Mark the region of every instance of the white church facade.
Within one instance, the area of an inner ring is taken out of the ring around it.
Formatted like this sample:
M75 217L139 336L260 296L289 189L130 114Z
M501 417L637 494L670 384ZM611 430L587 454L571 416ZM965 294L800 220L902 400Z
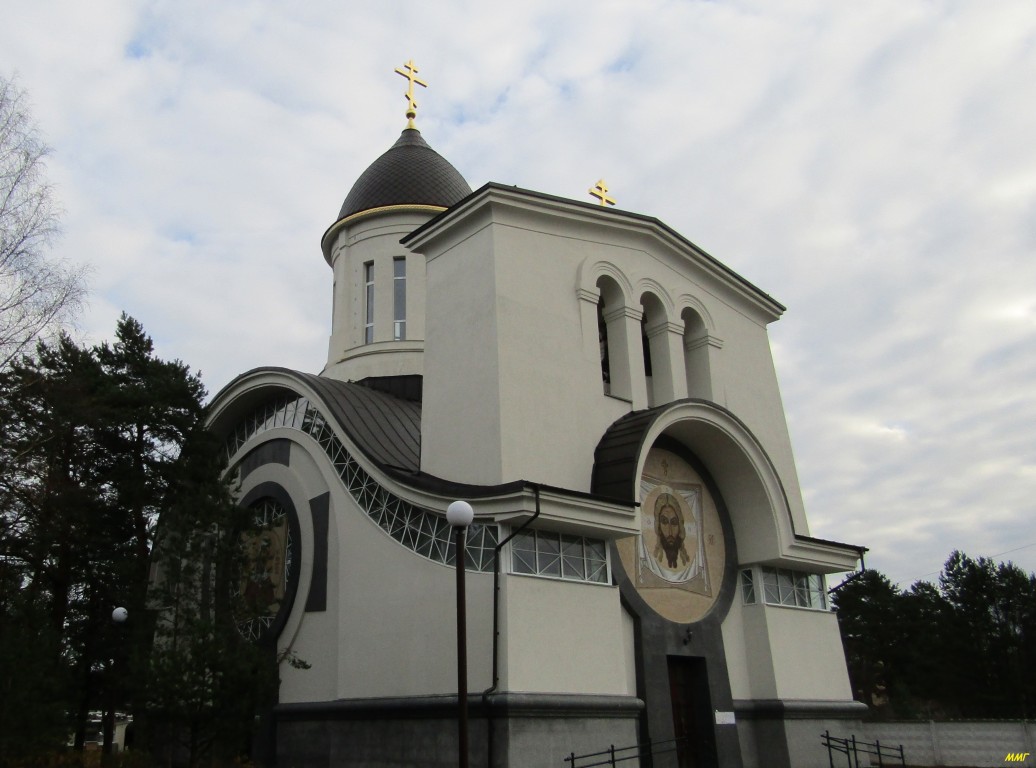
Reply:
M562 766L566 756L635 745L658 744L655 766L826 766L820 733L847 731L866 709L852 699L837 622L827 605L824 575L854 570L863 549L810 536L766 330L784 307L655 218L494 183L475 190L427 144L411 122L397 142L360 176L320 244L333 275L333 316L327 363L320 374L262 367L236 378L214 399L210 427L224 438L243 504L260 509L280 526L284 565L272 610L254 634L308 661L309 670L284 665L272 724L279 766L455 765L457 694L454 549L444 510L456 498L474 506L467 561L468 665L472 766Z

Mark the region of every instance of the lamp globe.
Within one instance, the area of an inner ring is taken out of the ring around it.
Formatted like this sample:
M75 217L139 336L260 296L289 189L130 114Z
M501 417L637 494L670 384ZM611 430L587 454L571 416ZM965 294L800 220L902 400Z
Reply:
M446 517L449 524L454 527L466 527L472 523L474 516L474 512L472 506L467 502L458 500L451 503L448 507L446 513Z

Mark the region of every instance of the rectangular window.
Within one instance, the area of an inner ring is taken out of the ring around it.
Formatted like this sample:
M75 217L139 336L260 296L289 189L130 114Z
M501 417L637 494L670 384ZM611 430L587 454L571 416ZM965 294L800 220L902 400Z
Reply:
M810 599L809 580L809 574L803 573L794 573L795 605L802 607L811 607Z
M512 569L515 573L530 574L537 574L536 557L536 540L535 533L530 531L522 531L511 540L512 558Z
M751 569L746 569L741 571L741 578L743 602L746 604L753 604L756 602L754 582L753 577L753 573Z
M511 540L512 572L595 583L608 583L607 554L606 543L602 540L544 531L527 530L518 534Z
M596 583L608 583L607 545L603 540L589 539L583 538L584 545L586 574L585 580Z
M827 610L826 587L824 576L820 574L809 574L810 601L811 607L818 608L823 610Z
M823 575L764 566L761 569L763 589L763 601L768 604L800 607L821 610L827 610L826 587ZM750 569L742 571L742 587L745 603L749 603L748 590L753 577Z
M372 343L374 338L374 262L365 262L364 267L365 297L365 309L364 344Z
M779 588L779 598L780 604L792 606L795 605L793 573L787 570L779 569L777 572L777 576Z
M777 578L777 573L775 569L767 568L763 568L762 577L763 575L763 589L764 593L763 598L765 603L772 604L781 604L780 595Z
M581 537L565 536L562 539L562 578L581 579L585 577L583 541Z
M406 257L396 257L393 261L394 276L393 285L394 325L393 337L395 341L406 340Z
M561 577L560 537L548 533L537 536L537 572L542 575Z

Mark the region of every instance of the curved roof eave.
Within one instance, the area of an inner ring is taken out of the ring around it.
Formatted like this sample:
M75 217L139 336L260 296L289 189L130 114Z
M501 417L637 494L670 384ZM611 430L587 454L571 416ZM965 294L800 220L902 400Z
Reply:
M270 366L257 368L239 375L218 392L210 404L209 428L225 434L269 395L270 390L279 390L317 399L321 409L378 470L405 487L443 497L486 499L538 488L570 497L593 499L623 506L634 505L590 493L561 488L523 479L494 485L478 485L456 482L425 473L420 470L420 425L421 405L353 382L344 382L286 368Z
M345 382L280 367L263 367L244 373L233 380L216 395L211 404L210 428L226 432L263 398L256 393L279 388L316 399L327 417L333 420L346 436L380 469L386 471L394 469L416 473L420 468L420 404L390 395L353 382Z

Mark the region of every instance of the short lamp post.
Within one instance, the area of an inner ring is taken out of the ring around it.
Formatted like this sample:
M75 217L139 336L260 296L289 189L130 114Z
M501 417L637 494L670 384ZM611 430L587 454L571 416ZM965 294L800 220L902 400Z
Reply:
M102 750L103 754L110 754L114 751L115 719L116 698L114 688L117 680L116 660L113 656L111 663L107 665L104 683L105 687L105 710L103 714L102 729L103 733ZM129 616L129 612L125 607L119 606L112 611L111 620L117 627L125 624ZM119 633L120 639L116 641L116 647L111 651L117 656L121 650L121 633Z
M449 524L454 528L456 541L455 552L456 574L457 617L458 704L458 747L460 768L468 768L468 727L467 682L466 619L465 577L466 539L467 528L473 521L474 513L470 504L464 501L454 501L447 508L446 517Z

